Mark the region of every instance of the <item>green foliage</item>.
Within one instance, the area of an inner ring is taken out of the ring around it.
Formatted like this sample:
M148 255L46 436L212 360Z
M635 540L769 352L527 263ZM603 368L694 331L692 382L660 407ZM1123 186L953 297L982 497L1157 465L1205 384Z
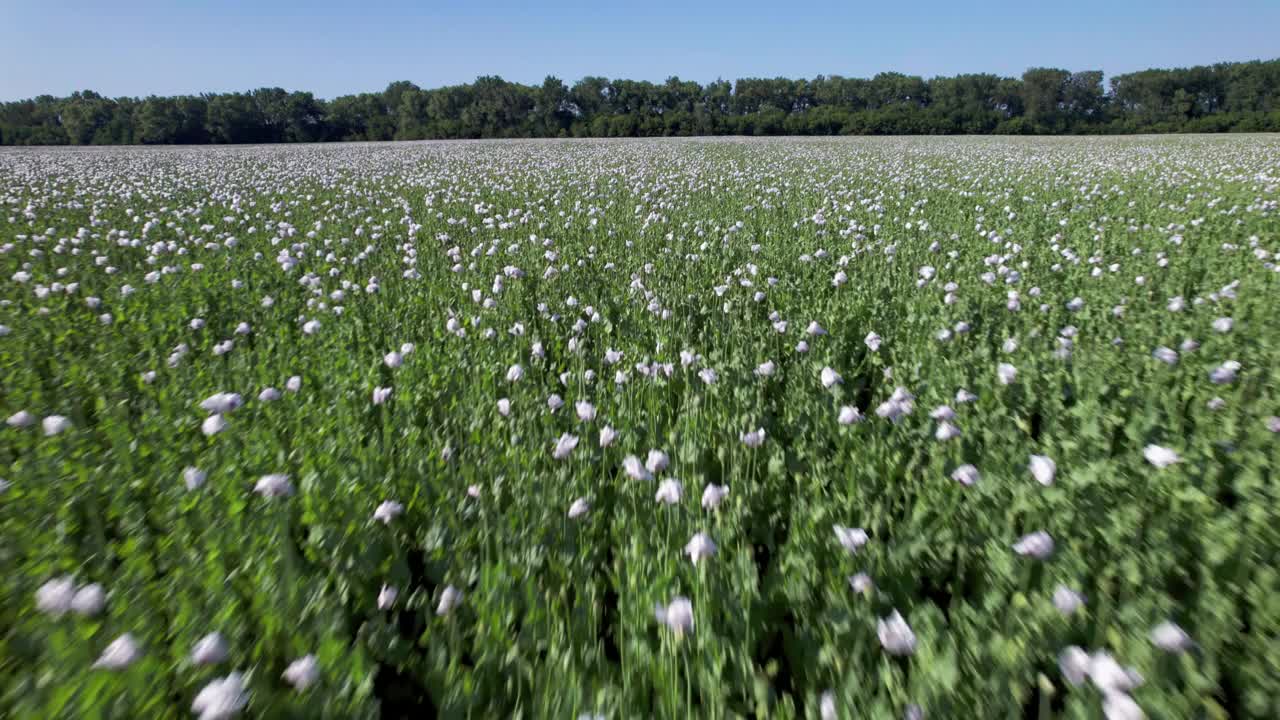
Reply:
M1105 697L1094 684L1071 685L1057 663L1068 645L1108 652L1146 678L1131 696L1151 717L1272 719L1280 699L1279 436L1266 420L1280 411L1280 316L1275 312L1280 142L1267 136L1203 138L962 138L434 143L413 145L11 150L0 155L0 416L35 415L0 424L0 716L20 718L185 718L210 680L243 671L250 717L633 718L819 717L826 692L840 717L899 718L914 704L933 718L1096 718ZM785 113L768 92L734 131L765 133L812 122L829 131L924 131L901 87L885 105L852 113L821 104ZM272 91L208 99L219 142L254 133L228 115L259 112L281 138L308 132L309 98ZM205 101L146 98L135 110L147 142L189 131L188 112ZM107 591L100 613L38 610L40 587L64 575ZM974 75L945 89L956 122L990 124L981 107L1000 97L1002 80ZM685 489L673 505L655 503L656 481L628 478L623 458L661 448ZM347 118L418 104L424 91L402 84L340 103ZM897 609L917 637L912 655L887 654L876 624ZM204 435L201 401L220 391L243 395L222 433ZM142 655L118 671L92 667L110 641L130 632ZM596 96L596 85L547 79L530 106ZM657 621L654 604L690 598L694 628L679 636ZM1016 555L1011 545L1034 530L1051 532L1057 549L1044 561ZM1181 653L1156 648L1151 629L1173 620L1195 641ZM281 676L292 661L313 653L320 678L301 692ZM226 662L197 665L192 648L214 630L226 638ZM915 410L894 422L875 412L901 386L915 395ZM294 494L270 499L253 491L266 473L288 473ZM696 532L709 533L719 550L695 566L681 550ZM930 410L950 405L962 435L941 442ZM596 115L611 133L641 132L643 114ZM1056 482L1045 487L1027 470L1031 453L1056 461ZM833 525L865 528L870 541L852 553L839 544ZM498 132L505 110L492 103L466 120ZM1143 457L1148 444L1175 449L1180 460L1160 469ZM699 107L682 105L668 133L697 127ZM1059 585L1084 596L1075 613L1054 607ZM1232 382L1212 383L1208 373L1228 359L1241 364ZM730 489L715 511L699 502L708 483ZM492 78L480 85L491 100L522 91ZM960 464L974 464L982 477L969 487L951 479ZM449 614L436 611L449 585L465 594ZM38 418L66 416L67 430L46 436ZM581 441L563 460L551 454L564 433ZM384 524L373 513L387 499L404 511ZM400 589L391 608L377 607L383 584ZM1175 365L1152 358L1159 346L1181 349ZM205 471L204 484L188 490L185 467ZM874 586L855 592L849 577L865 571ZM594 403L594 420L574 414L577 400ZM586 515L566 516L576 498L591 501ZM759 427L766 438L754 449L741 436ZM996 365L1008 362L1018 377L1002 384ZM413 342L397 368L384 355ZM824 389L824 366L844 376ZM842 424L846 406L866 419ZM620 434L602 447L603 425Z
M1087 134L1157 132L1280 132L1280 59L1169 70L1147 70L1110 78L1110 92L1104 92L1101 71L1070 72L1062 69L1031 68L1018 79L979 73L928 79L886 72L869 79L820 76L807 80L746 78L703 85L671 76L663 84L588 76L570 87L551 75L539 86L528 86L484 76L472 83L426 90L408 81L392 82L383 92L343 96L327 102L306 93L265 87L251 92L170 98L108 99L86 90L64 99L46 97L0 104L0 145L253 143L538 137L636 137L718 135Z

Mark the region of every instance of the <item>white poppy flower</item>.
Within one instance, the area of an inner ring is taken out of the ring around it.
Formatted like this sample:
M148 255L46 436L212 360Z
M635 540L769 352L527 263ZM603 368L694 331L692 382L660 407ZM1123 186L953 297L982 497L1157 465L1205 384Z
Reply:
M916 644L916 636L899 612L895 609L888 617L877 621L877 634L883 649L892 655L904 656L913 654Z
M192 709L198 716L199 720L226 720L238 714L247 706L249 699L241 674L236 671L224 677L216 679L208 683L197 695L192 704Z
M1040 455L1031 455L1028 468L1035 480L1044 486L1050 486L1054 484L1056 473L1056 464L1053 460L1046 456Z
M110 643L91 667L112 670L120 670L126 668L142 656L141 650L131 634L125 633Z
M375 521L381 522L387 525L402 514L404 509L401 503L388 500L380 503L374 512L373 517Z
M684 549L685 554L689 556L692 563L696 566L701 559L711 557L715 555L717 551L717 546L710 536L704 532L697 532L686 545Z
M228 649L226 641L220 633L214 632L203 636L194 646L191 655L192 663L196 665L211 665L223 662L228 658Z
M308 654L290 663L282 674L282 678L291 684L299 692L306 690L319 679L319 667L314 655Z
M661 482L655 496L655 501L669 505L673 505L679 502L683 487L681 482L675 479L666 479Z
M665 625L673 631L678 638L693 629L694 623L692 604L687 597L678 596L665 606L659 604L655 606L655 616L659 622Z
M715 510L727 495L729 490L727 485L717 485L708 483L704 490L701 502L702 507L707 510Z

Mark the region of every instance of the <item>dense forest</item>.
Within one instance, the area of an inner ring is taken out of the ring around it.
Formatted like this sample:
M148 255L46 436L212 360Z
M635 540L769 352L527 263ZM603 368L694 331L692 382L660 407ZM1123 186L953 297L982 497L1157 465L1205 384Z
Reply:
M470 83L427 90L407 81L392 82L385 90L322 100L308 93L266 87L249 92L175 97L107 98L88 90L61 99L50 96L0 104L0 145L261 143L458 138L681 136L690 135L975 134L1039 134L1175 132L1280 131L1280 63L1280 59L1165 70L1156 69L1115 76L1104 87L1103 72L1032 68L1018 78L976 74L929 78L884 72L870 79L821 76L808 80L750 78L701 84L673 77L661 83L586 76L571 86L550 76L538 87L487 76Z

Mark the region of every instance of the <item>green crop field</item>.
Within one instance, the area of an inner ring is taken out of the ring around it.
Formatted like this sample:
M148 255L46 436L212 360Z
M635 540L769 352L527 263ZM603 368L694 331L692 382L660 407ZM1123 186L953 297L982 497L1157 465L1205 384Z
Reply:
M542 141L207 148L0 151L0 489L0 716L19 718L687 718L1277 718L1280 705L1280 137L1214 137Z

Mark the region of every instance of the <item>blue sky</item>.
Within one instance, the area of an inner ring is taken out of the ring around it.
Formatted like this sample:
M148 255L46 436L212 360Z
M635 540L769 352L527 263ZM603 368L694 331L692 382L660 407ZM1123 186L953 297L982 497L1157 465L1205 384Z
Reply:
M193 93L273 86L314 91L320 97L383 89L390 80L407 79L426 87L470 81L483 73L533 83L552 73L570 83L588 74L660 81L671 75L702 82L753 76L811 77L820 73L867 77L888 69L927 76L984 71L1016 76L1032 65L1104 70L1108 75L1146 68L1280 57L1280 0L1156 1L1150 0L997 1L969 4L936 0L860 2L711 2L654 0L622 3L553 0L520 2L294 1L121 0L24 2L0 0L0 101L89 88L110 96Z

